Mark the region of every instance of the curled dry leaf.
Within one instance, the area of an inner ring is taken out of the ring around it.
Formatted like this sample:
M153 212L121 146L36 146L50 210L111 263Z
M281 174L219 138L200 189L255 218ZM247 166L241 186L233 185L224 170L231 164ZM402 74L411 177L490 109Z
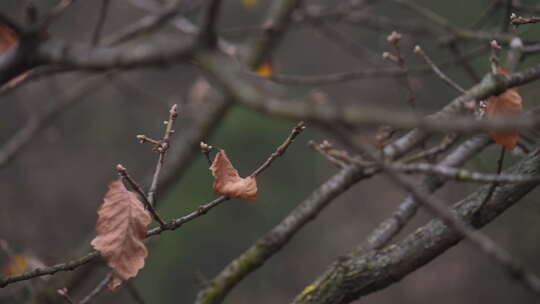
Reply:
M516 88L510 88L501 94L496 96L492 96L488 98L486 106L486 112L487 118L502 117L506 117L520 114L522 111L522 98ZM513 149L517 144L519 135L518 132L512 131L506 131L504 132L490 132L490 135L496 143L503 146L507 149ZM505 75L509 73L500 67L497 72Z
M136 275L140 269L144 267L144 261L148 253L143 241L146 237L147 227L151 222L151 217L137 197L133 192L128 191L120 180L112 182L109 186L109 189L104 198L104 202L98 211L98 220L96 226L96 236L91 243L94 248L99 251L115 273L114 277L108 285L111 290L120 285L122 280L126 280Z
M240 178L237 170L233 167L224 150L220 150L216 155L215 158L210 167L212 174L215 178L213 186L215 193L232 198L237 198L249 200L256 200L257 186L256 179L253 175L246 178Z

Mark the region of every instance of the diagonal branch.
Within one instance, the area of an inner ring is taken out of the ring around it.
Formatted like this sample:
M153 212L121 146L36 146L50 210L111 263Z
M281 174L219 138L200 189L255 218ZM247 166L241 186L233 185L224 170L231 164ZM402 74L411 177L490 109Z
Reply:
M463 237L459 232L450 228L438 219L434 219L424 226L418 229L394 245L388 246L379 251L360 252L351 254L334 264L312 284L296 297L293 303L342 304L352 302L360 297L384 288L400 280L407 275L435 258L460 241ZM481 209L480 204L487 191L488 186L483 187L454 205L452 209L452 214L468 224L476 228L484 226L517 202L530 191L536 187L537 183L501 185L488 205ZM536 175L540 173L540 157L535 152L504 173L511 174L519 174Z

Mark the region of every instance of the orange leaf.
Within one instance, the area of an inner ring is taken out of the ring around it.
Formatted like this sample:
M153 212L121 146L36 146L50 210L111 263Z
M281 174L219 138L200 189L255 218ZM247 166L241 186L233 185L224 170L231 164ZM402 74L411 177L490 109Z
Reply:
M272 76L273 74L273 70L272 66L268 63L263 63L257 68L256 73L263 77L265 77L267 78Z
M9 27L0 23L0 56L5 53L10 49L14 47L18 44L19 39L16 33ZM13 87L27 77L28 72L24 72L10 80L9 82L5 84L5 87Z
M146 238L147 227L151 221L151 217L137 197L133 192L128 191L120 180L112 182L109 186L109 191L105 194L104 202L98 211L98 220L96 226L96 231L97 235L91 243L94 248L100 252L109 265L115 272L113 279L109 284L109 288L113 289L121 283L121 280L126 280L136 275L140 269L144 268L144 261L148 253L146 248L142 241Z
M10 28L6 25L0 24L0 54L4 53L11 48L17 45L18 41L18 37L16 33Z
M8 264L3 268L1 272L5 275L9 276L14 275L20 274L24 272L28 269L28 263L27 259L24 255L20 254L16 254Z
M256 200L257 186L256 179L253 175L246 178L240 178L237 170L233 167L224 150L220 150L216 155L210 169L215 179L213 186L215 193L229 197L250 200Z
M510 88L501 94L496 96L492 96L487 99L486 112L487 118L504 117L519 115L522 111L522 98L516 88ZM514 131L506 131L502 132L490 132L490 135L496 143L503 146L507 149L513 149L517 144L519 133ZM509 73L500 67L497 72L505 75Z

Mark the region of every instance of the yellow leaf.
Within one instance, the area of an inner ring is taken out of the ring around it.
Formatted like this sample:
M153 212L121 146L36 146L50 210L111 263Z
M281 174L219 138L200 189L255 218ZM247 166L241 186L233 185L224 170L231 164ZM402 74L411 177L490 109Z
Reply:
M257 68L256 73L263 77L271 77L273 74L273 70L272 66L268 63L263 63Z
M21 254L16 254L10 262L2 269L2 273L6 275L15 275L20 274L24 272L28 269L28 264L27 260L25 256Z

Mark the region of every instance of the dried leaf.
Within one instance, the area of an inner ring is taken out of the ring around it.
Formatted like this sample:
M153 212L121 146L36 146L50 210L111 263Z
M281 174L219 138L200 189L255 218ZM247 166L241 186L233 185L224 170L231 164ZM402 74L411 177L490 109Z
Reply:
M98 220L96 226L96 231L97 235L91 243L94 248L100 252L107 262L107 263L115 272L115 278L109 284L109 288L113 289L120 284L121 280L126 280L136 275L140 269L144 268L144 261L147 256L147 250L142 241L146 238L147 227L151 221L151 217L137 197L133 192L128 191L120 180L112 182L109 186L109 191L105 194L104 202L98 211Z
M215 193L229 197L250 200L256 200L257 186L256 179L253 175L246 178L240 178L237 170L233 167L224 150L220 150L216 155L215 158L210 167L212 174L215 178L213 186Z
M2 270L1 273L7 276L10 276L20 274L24 272L28 269L28 262L26 256L21 254L16 254Z
M488 98L486 106L486 112L487 118L504 117L519 115L522 111L522 98L516 88L511 88L497 96L492 96ZM513 149L517 144L519 135L518 132L512 131L506 131L504 132L490 132L490 135L496 143L503 146L507 149ZM509 74L506 70L500 68L496 71L500 74Z
M0 54L4 53L11 48L17 45L18 41L18 37L16 33L9 27L5 25L1 24L0 25Z
M263 63L256 69L256 73L263 77L269 78L270 77L273 75L273 70L272 66L268 63Z

